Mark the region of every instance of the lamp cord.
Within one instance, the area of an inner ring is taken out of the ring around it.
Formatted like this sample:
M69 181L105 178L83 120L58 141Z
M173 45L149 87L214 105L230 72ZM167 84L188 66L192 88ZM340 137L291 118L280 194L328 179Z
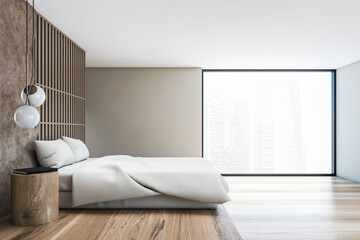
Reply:
M26 99L25 104L28 103L26 104L30 105L29 100L29 96L28 77L28 0L26 0Z
M29 94L33 86L32 82L33 83L35 76L35 30L34 32L35 26L35 1L33 0L32 2L33 10L33 14L32 18L33 22L32 33L32 74L30 84L28 84L28 0L26 2L26 99L25 104L28 103L26 104L30 105Z
M32 38L32 77L30 83L30 88L29 90L31 91L32 86L33 88L33 84L32 84L34 81L36 72L35 74L35 31L34 33L35 25L35 13L34 15L35 9L35 4L34 0L32 0L33 8L33 24L32 31L33 29Z

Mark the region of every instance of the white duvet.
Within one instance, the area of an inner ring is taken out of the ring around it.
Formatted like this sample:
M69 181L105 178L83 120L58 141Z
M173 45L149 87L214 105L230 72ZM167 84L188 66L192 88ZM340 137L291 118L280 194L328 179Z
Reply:
M220 174L211 166L210 162L202 158L143 158L121 155L104 157L84 163L82 167L75 170L72 176L72 194L74 207L86 204L93 203L159 195L167 195L191 200L200 202L213 203L223 203L229 201L228 190L227 184Z

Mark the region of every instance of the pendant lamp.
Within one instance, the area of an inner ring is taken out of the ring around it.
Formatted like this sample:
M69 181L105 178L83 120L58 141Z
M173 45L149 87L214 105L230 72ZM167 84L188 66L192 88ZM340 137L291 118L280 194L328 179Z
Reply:
M29 129L33 128L39 123L40 119L40 115L36 108L28 105L26 105L19 107L16 111L14 117L15 123L20 127L25 129Z
M24 88L21 93L21 98L24 104L26 104L27 99L27 97L30 105L30 106L37 107L41 106L45 101L45 97L46 98L44 90L40 87L35 85L30 85L32 86L26 87ZM27 94L28 89L29 89L29 93Z
M34 30L35 24L34 25L35 13L34 15L35 9L35 4L33 0L33 18L32 53L32 75L31 80L29 85L28 82L28 0L26 0L26 84L25 88L21 91L21 97L22 101L25 105L20 107L15 111L14 118L15 123L20 127L26 129L30 129L35 127L40 121L40 115L38 111L35 107L41 106L44 102L46 97L44 90L40 87L32 84L34 80L35 76L35 56L34 52L35 38Z

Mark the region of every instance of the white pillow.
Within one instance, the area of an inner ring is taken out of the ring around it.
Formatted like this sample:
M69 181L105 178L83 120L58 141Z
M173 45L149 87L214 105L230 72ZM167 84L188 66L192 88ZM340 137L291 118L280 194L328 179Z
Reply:
M62 138L65 143L69 146L74 156L75 160L75 162L80 162L78 161L86 160L89 156L89 151L85 144L80 140L67 137L63 136Z
M67 144L63 141L63 140L59 139L58 140L50 141L35 141L35 149L37 157L38 160L41 166L46 167L54 167L59 168L63 166L72 164L73 163L75 159L73 154L71 150Z

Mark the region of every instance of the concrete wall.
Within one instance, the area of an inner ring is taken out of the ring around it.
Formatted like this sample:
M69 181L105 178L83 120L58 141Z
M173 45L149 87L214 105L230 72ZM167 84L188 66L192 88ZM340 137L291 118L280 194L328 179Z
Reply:
M202 118L201 73L201 68L87 68L86 75L86 143L89 148L91 157L97 157L106 155L121 154L148 157L201 157Z
M31 167L36 165L35 155L33 151L33 141L37 136L39 132L39 128L27 130L19 127L15 124L13 118L15 110L19 107L23 105L20 98L21 91L25 86L25 12L25 2L22 0L0 0L0 137L0 217L10 214L10 197L11 193L10 186L10 174L14 168L20 168ZM29 53L31 53L31 37L29 40ZM32 32L32 26L29 24L29 32ZM32 21L31 14L29 14L29 23ZM29 13L33 9L29 6ZM31 66L31 56L30 59L29 66ZM28 74L31 75L31 67Z

